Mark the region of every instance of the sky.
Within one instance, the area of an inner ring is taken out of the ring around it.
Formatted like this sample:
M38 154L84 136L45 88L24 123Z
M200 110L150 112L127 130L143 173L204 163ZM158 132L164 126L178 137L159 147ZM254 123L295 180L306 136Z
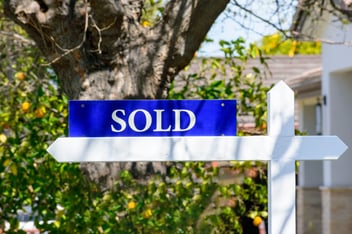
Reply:
M258 42L265 35L272 34L276 32L276 30L262 21L254 19L249 17L246 19L242 20L248 29L245 29L240 25L226 15L226 12L220 15L209 32L207 37L215 41L208 43L204 43L198 52L199 56L223 56L223 53L220 51L220 47L218 43L221 40L234 40L239 37L243 37L247 42L247 44L254 42ZM269 13L275 9L268 4L263 9L263 1L254 1L257 2L252 5L252 10L255 12L260 12L264 18L275 18L273 17L268 17ZM291 10L291 13L286 13L284 17L287 21L283 23L284 27L288 28L292 18L293 10ZM270 2L270 0L266 0L266 2ZM266 10L267 13L265 13L265 8ZM274 21L278 19L273 19Z
M225 19L224 16L220 16L220 17L215 23L211 29L208 34L208 38L213 39L213 42L208 42L204 43L199 51L199 56L221 56L224 54L220 51L219 40L226 40L228 41L237 39L239 37L243 37L248 43L257 41L261 38L258 34L242 28L236 23L230 19ZM270 35L270 30L266 32ZM258 28L262 28L259 25Z

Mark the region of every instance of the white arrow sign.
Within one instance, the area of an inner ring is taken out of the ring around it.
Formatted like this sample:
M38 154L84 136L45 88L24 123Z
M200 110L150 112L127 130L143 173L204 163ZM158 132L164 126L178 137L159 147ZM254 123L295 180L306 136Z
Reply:
M283 159L300 160L314 160L337 159L346 149L345 145L337 136L306 136L284 137L258 136L250 136L246 137L107 137L99 138L67 137L59 138L48 148L48 152L59 162L114 162L118 161L122 162L127 161L210 161L233 160L257 160L266 161Z
M268 136L230 137L105 137L101 138L65 137L58 139L48 148L48 152L54 156L58 162L86 162L147 161L199 161L242 160L263 160L268 161L269 167L268 172L269 200L269 233L276 234L296 234L295 192L296 185L295 178L295 160L328 160L337 159L348 148L337 136L294 136L294 100L293 91L281 80L268 94Z

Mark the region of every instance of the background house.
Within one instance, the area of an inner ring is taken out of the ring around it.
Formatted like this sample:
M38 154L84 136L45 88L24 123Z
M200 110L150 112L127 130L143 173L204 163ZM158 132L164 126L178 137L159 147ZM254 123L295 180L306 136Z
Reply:
M299 202L303 208L300 215L304 218L300 222L300 233L321 233L325 234L340 233L350 233L352 229L352 135L351 119L352 113L352 31L351 18L352 14L350 1L343 0L339 1L325 1L323 6L326 11L313 6L306 8L305 1L301 1L301 6L297 12L294 21L293 32L303 38L317 38L323 41L322 56L321 85L321 96L320 100L322 109L322 126L321 131L323 135L338 135L350 148L336 161L312 162L304 163L300 170L300 186L298 190ZM320 218L321 222L317 222L314 217ZM341 14L337 9L341 10L346 14Z

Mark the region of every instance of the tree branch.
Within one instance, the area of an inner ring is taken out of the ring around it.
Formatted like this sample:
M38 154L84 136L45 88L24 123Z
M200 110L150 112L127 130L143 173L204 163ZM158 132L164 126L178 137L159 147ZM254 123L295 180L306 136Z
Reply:
M88 2L85 0L84 0L85 8L85 18L84 31L82 35L82 38L79 44L72 48L67 49L62 47L56 43L55 38L51 39L55 42L56 47L57 47L63 51L64 53L61 54L47 63L48 64L44 64L44 66L48 66L56 62L62 58L63 57L82 47L86 40L86 34L88 27Z
M161 33L169 44L169 55L171 55L176 70L182 69L192 59L195 52L203 41L207 33L219 15L226 7L230 0L176 0L170 2L166 5L163 17L161 31L170 32L168 33ZM167 30L172 29L174 30Z
M239 8L245 12L253 16L263 22L269 25L278 31L282 33L285 37L289 38L288 34L287 36L287 31L283 29L277 25L276 26L275 22L270 21L270 19L266 19L257 14L249 9L243 6L235 0L233 3L234 5L235 6Z

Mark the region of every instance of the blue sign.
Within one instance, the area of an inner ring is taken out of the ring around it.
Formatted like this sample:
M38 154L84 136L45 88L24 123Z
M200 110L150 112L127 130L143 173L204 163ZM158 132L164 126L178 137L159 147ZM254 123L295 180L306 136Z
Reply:
M236 100L121 100L105 101L69 101L69 137L107 137L130 136L236 136Z

